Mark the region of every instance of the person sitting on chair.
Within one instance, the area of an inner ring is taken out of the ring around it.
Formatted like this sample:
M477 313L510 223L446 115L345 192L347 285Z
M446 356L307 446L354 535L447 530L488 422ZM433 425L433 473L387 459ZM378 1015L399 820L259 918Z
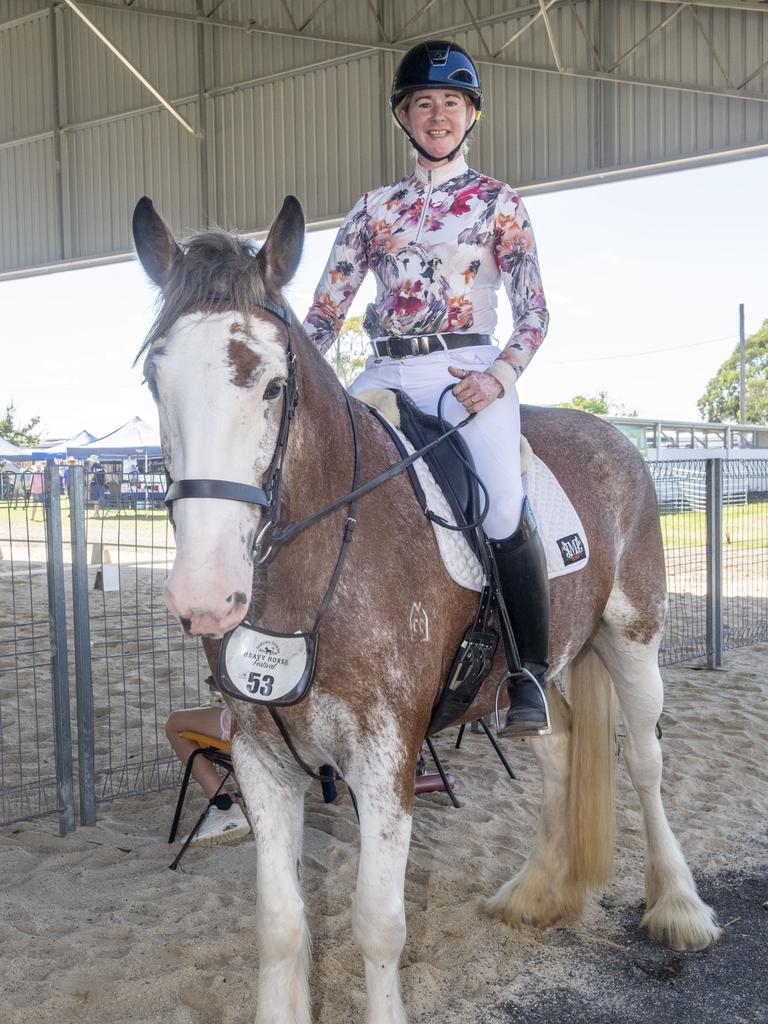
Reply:
M228 793L220 792L221 780L214 764L204 757L199 756L194 759L191 773L212 805L205 820L191 842L206 845L214 845L243 837L250 833L251 826L241 808ZM195 750L200 747L190 739L180 735L184 732L194 732L227 742L230 740L231 716L229 709L223 704L216 704L175 711L169 715L165 727L166 735L174 751L184 765Z
M415 169L400 181L365 193L342 224L303 327L322 353L333 345L349 308L369 269L377 278L377 298L367 311L364 324L375 351L349 389L354 396L370 388L397 388L407 393L421 411L435 416L439 397L446 387L455 384L445 403L444 417L454 424L469 413L478 414L461 433L489 493L489 509L484 525L497 565L501 593L510 619L522 668L519 672L511 636L505 635L510 674L506 730L515 735L538 735L549 731L549 722L544 691L549 658L549 595L546 557L521 483L519 410L516 382L545 337L549 321L530 220L520 196L508 185L467 167L464 142L479 118L483 100L477 70L470 56L455 43L431 40L417 44L403 58L395 74L390 99L392 113L416 152ZM496 347L491 336L496 324L496 291L502 284L509 295L515 327L504 348Z

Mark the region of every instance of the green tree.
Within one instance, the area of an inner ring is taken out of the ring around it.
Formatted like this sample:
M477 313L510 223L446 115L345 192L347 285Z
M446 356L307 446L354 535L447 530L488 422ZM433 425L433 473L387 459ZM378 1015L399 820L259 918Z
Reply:
M634 417L638 415L637 410L629 410L624 406L611 401L606 391L601 391L596 395L592 396L576 395L568 402L561 403L561 407L583 411L598 415L608 415L622 417Z
M568 402L561 403L563 408L574 409L595 414L607 415L609 411L609 405L606 391L601 391L595 396L576 395Z
M747 422L755 424L768 424L768 320L765 320L760 330L746 339L745 352L746 415ZM739 348L738 343L732 354L720 367L707 386L697 405L703 419L709 422L738 422L740 413L739 376Z
M367 357L370 351L368 338L363 329L363 316L354 316L346 319L334 345L326 354L326 358L346 388L350 384L363 368Z
M12 399L6 406L5 414L0 420L0 436L11 443L23 447L31 447L39 444L41 437L40 433L36 430L42 419L38 416L34 416L24 425L16 422L16 409Z

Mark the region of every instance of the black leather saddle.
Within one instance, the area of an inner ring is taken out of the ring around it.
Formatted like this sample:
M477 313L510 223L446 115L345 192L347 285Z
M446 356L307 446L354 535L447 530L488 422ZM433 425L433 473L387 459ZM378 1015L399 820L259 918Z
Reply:
M483 506L476 477L470 470L474 471L474 464L467 445L457 432L423 456L424 460L445 497L458 527L476 522ZM416 450L421 449L445 433L438 418L421 412L409 396L398 390L390 389L396 397L400 419L400 429ZM426 499L414 467L410 466L407 471L421 506L430 519L441 522L437 516L428 512ZM408 454L389 421L374 409L371 409L388 430L402 457ZM476 554L482 559L480 548L481 528L468 530L465 535Z

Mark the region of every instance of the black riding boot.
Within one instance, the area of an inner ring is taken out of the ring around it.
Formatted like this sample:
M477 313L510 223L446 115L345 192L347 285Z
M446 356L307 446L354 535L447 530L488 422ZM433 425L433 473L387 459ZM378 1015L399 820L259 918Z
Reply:
M502 622L508 666L512 677L509 681L510 704L504 733L510 735L539 735L549 731L549 719L544 687L544 679L549 666L549 589L546 557L529 503L525 498L519 527L514 534L504 540L491 540L491 547L495 558L502 597L505 602L522 666L530 675L520 674L510 655L510 645Z

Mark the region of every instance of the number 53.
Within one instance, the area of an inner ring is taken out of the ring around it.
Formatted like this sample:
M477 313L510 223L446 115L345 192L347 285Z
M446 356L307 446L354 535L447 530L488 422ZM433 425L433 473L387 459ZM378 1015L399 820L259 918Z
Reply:
M269 697L272 693L275 678L267 674L263 675L257 672L251 672L248 677L247 690L253 694L257 693L262 696Z

